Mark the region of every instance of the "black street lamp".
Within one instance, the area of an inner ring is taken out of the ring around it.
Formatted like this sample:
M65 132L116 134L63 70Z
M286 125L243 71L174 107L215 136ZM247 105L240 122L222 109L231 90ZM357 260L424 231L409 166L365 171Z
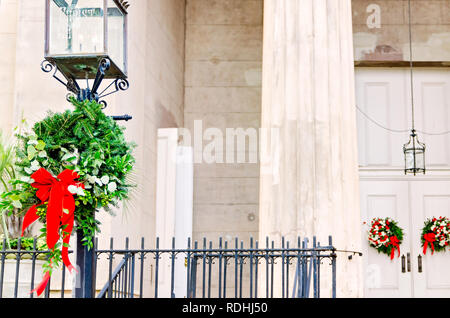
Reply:
M107 106L106 102L102 98L117 92L126 90L130 87L127 78L127 14L128 2L121 0L46 0L45 45L45 59L41 65L42 70L47 73L54 71L53 77L66 87L70 95L74 96L80 101L88 100L95 101ZM75 291L75 298L95 298L95 272L96 256L95 247L90 249L82 243L83 231L77 230L76 261L78 269ZM116 120L132 120L130 115L112 116ZM99 89L104 79L113 80L101 92ZM82 89L79 83L80 79L86 81L86 87ZM89 80L93 80L93 85L89 87ZM57 75L58 71L63 77Z
M107 103L101 99L116 92L127 90L129 86L127 79L127 14L128 2L121 0L46 0L45 53L45 59L41 65L42 70L47 73L54 70L53 77L66 87L78 100L94 100L101 103L106 109ZM104 90L99 90L101 84L104 79L111 79L112 81ZM113 116L117 120L130 120L132 116ZM77 81L86 80L86 87L82 89ZM63 79L57 76L58 71L65 78ZM89 80L94 80L91 88L89 85Z

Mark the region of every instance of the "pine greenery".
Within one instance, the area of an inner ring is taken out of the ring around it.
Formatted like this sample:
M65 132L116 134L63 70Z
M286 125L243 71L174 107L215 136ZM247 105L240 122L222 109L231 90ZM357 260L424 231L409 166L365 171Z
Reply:
M18 207L23 216L33 204L40 203L36 196L36 189L31 186L30 176L40 168L45 168L55 177L66 169L75 170L80 176L79 181L85 185L84 195L75 196L76 205L75 216L75 229L83 231L83 242L91 249L93 245L93 239L99 231L99 222L94 215L102 209L108 211L120 201L127 199L132 185L127 183L127 176L131 173L135 160L132 153L135 145L126 141L124 134L124 128L119 126L113 119L105 115L102 110L102 105L94 101L78 101L72 97L71 101L75 110L68 110L62 113L49 113L44 119L33 126L31 133L16 135L20 142L16 155L18 159L15 165L21 176L11 182L17 186L17 190L4 193L0 202L0 209L7 210L12 213L14 207ZM41 223L45 223L46 205L38 209ZM45 236L45 225L42 230L42 236Z

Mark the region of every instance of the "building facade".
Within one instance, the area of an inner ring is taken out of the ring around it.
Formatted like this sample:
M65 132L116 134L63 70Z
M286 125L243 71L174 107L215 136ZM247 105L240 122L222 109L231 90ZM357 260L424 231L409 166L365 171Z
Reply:
M424 273L417 272L420 243L419 232L425 218L435 214L450 216L450 196L448 134L440 134L449 130L450 84L450 0L412 0L413 59L416 73L414 88L418 95L418 122L427 146L427 176L404 177L402 145L407 142L410 119L408 0L133 0L129 9L128 75L131 86L129 90L108 99L107 114L114 115L129 113L134 119L126 123L127 137L137 143L135 181L137 187L130 202L115 217L103 216L100 244L108 244L108 237L130 237L131 243L138 246L140 238L169 237L181 232L199 242L205 237L217 244L220 236L231 242L236 236L247 243L251 237L263 242L267 236L276 241L316 236L323 243L332 235L335 247L342 251L362 251L364 256L348 258L351 254L343 252L338 257L338 297L384 296L401 297L450 295L450 277L444 270L450 263L446 255L424 255ZM40 69L44 51L44 0L0 0L0 108L0 129L10 132L24 117L30 123L43 117L48 110L61 111L70 106L65 101L66 91ZM400 257L390 262L368 247L364 223L377 216L391 216L400 220L408 236L401 250L412 264L411 272L402 273ZM179 168L165 156L179 148L191 149L191 163Z

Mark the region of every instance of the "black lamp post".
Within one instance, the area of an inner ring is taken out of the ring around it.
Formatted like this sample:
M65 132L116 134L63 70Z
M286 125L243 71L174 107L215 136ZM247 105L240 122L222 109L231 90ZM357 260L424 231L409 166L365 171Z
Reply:
M54 71L53 77L66 87L68 91L81 101L86 100L94 100L101 103L106 109L107 103L101 99L116 92L126 90L130 87L127 78L127 14L128 2L121 0L46 0L45 56L45 60L41 64L42 70L47 73ZM104 79L112 80L106 88L100 91L100 87ZM112 116L117 120L132 120L131 116ZM86 87L82 89L79 83L82 79L86 81ZM94 80L91 88L89 85L89 80ZM56 76L59 71L63 78Z
M106 102L101 99L116 92L126 90L130 87L127 78L127 14L128 2L121 0L46 0L45 53L45 59L41 65L42 70L48 73L54 71L53 77L66 87L70 95L74 96L80 101L93 100L107 106ZM81 240L83 236L82 231L77 231L76 258L77 270L78 270L75 289L75 298L95 298L95 270L96 256L95 247L89 250ZM132 120L130 115L112 116L116 120ZM101 92L100 87L104 79L112 80ZM86 81L86 85L83 89L79 83L80 79ZM93 85L89 87L89 80L93 80ZM62 77L56 74L60 73Z

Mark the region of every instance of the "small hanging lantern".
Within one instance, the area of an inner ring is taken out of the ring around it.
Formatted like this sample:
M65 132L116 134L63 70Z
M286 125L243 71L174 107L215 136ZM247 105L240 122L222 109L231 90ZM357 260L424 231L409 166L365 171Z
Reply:
M411 97L412 119L412 130L409 142L403 146L403 148L405 159L405 175L410 174L416 175L420 173L426 174L425 161L425 152L426 148L425 144L420 142L416 133L415 126L414 96L414 81L413 64L412 35L411 16L412 18L411 9L411 0L409 0L409 28L410 50L410 61Z
M412 174L416 175L420 173L426 174L425 161L425 152L426 148L425 144L424 144L419 141L415 130L412 131L409 142L403 146L404 153L405 157L405 174Z

